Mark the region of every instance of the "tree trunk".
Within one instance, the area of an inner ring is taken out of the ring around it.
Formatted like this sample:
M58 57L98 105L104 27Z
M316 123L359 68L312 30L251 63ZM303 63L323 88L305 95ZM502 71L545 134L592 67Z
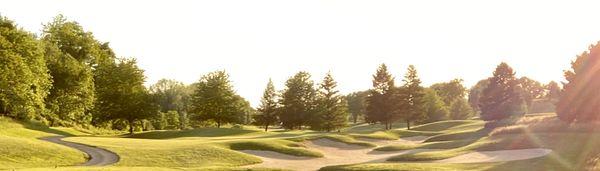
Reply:
M129 127L129 132L132 136L134 133L134 121L130 120L128 121L130 129Z
M354 115L353 122L354 120L354 124L356 124L357 123L357 119L358 115Z
M217 128L220 128L221 124L218 120L217 123Z
M266 124L265 127L265 132L268 132L268 128L269 124Z
M409 131L410 129L410 120L406 120L407 128Z

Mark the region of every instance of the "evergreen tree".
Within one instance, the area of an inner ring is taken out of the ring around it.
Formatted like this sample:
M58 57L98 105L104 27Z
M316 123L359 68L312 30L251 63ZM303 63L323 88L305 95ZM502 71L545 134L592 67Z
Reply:
M410 129L410 123L414 121L420 121L424 119L425 115L424 116L423 101L424 91L419 78L418 77L416 69L413 65L409 65L408 70L405 76L403 88L404 90L401 95L405 102L401 110L398 110L399 114L403 114L402 118L406 121L407 125L407 129Z
M316 117L313 117L312 129L319 130L323 130L329 132L334 130L339 129L347 125L348 118L347 113L347 104L344 98L340 95L337 89L337 83L332 77L331 73L327 73L327 74L320 85L319 90L317 94L317 110Z
M456 99L450 106L449 113L450 119L455 120L464 120L469 118L473 115L473 111L471 107L469 105L466 99Z
M302 129L302 126L308 124L310 120L314 115L314 107L316 92L314 88L314 84L312 80L310 80L310 74L306 72L299 72L285 82L286 87L283 91L280 101L281 108L281 112L279 117L282 123L282 126L287 129Z
M562 120L570 123L573 122L595 122L600 120L600 78L600 52L600 42L595 45L591 45L588 51L584 52L575 59L571 64L571 69L565 72L565 77L568 82L564 86L563 92L560 95L557 105L557 116Z
M395 119L393 111L393 106L398 104L396 104L392 101L394 93L394 79L388 71L386 64L381 64L378 68L375 75L373 75L373 79L372 83L373 87L370 91L366 101L367 103L365 119L367 123L375 123L379 122L385 125L385 129L391 129L391 125Z
M34 35L19 28L12 21L0 16L0 115L6 115L15 118L28 120L31 119L45 119L41 116L47 114L45 107L44 100L48 95L51 84L51 78L46 67L42 45L35 39Z
M493 74L493 77L489 78L489 84L483 91L479 100L479 107L481 111L481 119L488 121L496 121L515 116L520 116L524 114L526 105L521 94L522 91L519 82L515 77L515 73L509 65L503 62L504 63L499 64Z
M271 79L269 79L267 86L264 91L263 96L261 100L261 103L258 109L258 114L254 116L255 124L265 126L265 132L269 130L268 129L270 125L275 125L279 122L278 116L277 109L278 111L277 97L277 93Z
M425 119L420 123L428 123L445 120L448 118L448 113L449 113L448 109L440 96L438 96L437 91L436 91L432 89L425 89L425 94L423 98L423 103L424 107Z
M369 94L369 91L357 91L359 92L354 92L349 94L345 97L347 102L348 110L351 115L351 117L352 121L356 124L358 122L358 118L363 117L364 117L366 110L366 100Z
M197 115L195 117L200 120L213 120L219 128L222 124L229 123L235 123L240 121L239 113L243 113L244 107L243 109L240 105L242 98L237 95L233 89L228 74L224 71L217 71L204 75L196 85L196 89L192 97L192 112Z

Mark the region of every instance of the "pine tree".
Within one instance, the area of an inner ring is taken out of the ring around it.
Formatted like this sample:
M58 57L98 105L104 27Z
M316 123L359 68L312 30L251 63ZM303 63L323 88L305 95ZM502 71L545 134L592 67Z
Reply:
M595 45L591 45L588 51L584 52L576 58L576 60L572 62L571 67L572 69L565 72L565 77L568 82L564 86L563 92L560 95L557 105L557 116L562 120L570 123L573 122L595 122L600 120L600 78L600 52L600 42Z
M329 132L343 127L347 125L348 118L347 111L347 105L345 99L340 95L338 90L336 90L337 84L330 73L327 74L320 85L319 90L317 93L317 111L315 119L312 125L312 128L318 130L323 130Z
M406 121L407 129L410 129L410 123L414 121L419 121L423 120L425 116L424 113L423 104L424 88L420 84L422 83L418 77L416 69L413 65L409 65L408 70L403 81L404 81L403 90L404 88L403 94L403 98L405 102L403 109L399 110L400 114L404 114L402 118Z
M367 98L367 105L365 119L368 123L380 123L385 124L385 129L391 129L391 125L394 119L393 110L393 103L392 99L394 86L394 79L390 73L389 73L385 64L381 64L378 68L375 75L373 75L373 79L372 83L373 87L369 92L369 96Z
M271 125L275 125L278 121L277 111L278 109L277 98L277 93L274 86L270 78L267 86L264 91L263 96L261 100L261 103L258 109L258 114L254 116L255 124L263 126L265 126L265 132L268 131L269 126Z
M504 63L499 64L493 74L493 77L489 78L489 84L482 92L482 94L479 100L480 104L479 105L481 112L481 119L488 121L496 121L515 116L522 116L526 111L526 106L523 97L522 98L519 82L515 77L515 73L509 65L503 62Z
M282 123L282 126L287 129L302 129L302 125L303 126L307 125L314 114L314 108L316 92L314 88L314 82L310 78L310 74L306 72L299 72L285 82L286 87L283 92L280 100L281 110L279 117Z

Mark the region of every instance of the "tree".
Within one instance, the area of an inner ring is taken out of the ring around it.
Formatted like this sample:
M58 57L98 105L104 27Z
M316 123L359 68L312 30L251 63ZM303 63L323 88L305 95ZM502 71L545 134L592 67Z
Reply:
M121 58L116 64L109 68L104 68L102 77L110 77L113 81L106 82L102 89L97 89L103 96L98 96L96 110L104 115L98 115L100 121L123 120L127 122L130 134L133 134L136 125L136 121L141 121L156 115L159 109L153 98L143 84L145 79L143 70L138 67L135 59L127 59ZM106 78L100 78L103 80L109 80Z
M321 84L317 93L317 110L316 117L312 117L314 118L311 128L318 130L323 130L329 132L333 130L339 129L347 125L348 118L347 115L347 103L343 97L344 96L339 95L339 91L337 89L337 83L332 77L331 73L327 73Z
M402 109L398 110L399 114L403 115L403 119L407 122L407 129L410 129L410 121L419 121L424 119L423 98L424 94L423 87L420 86L421 82L418 77L416 69L413 65L409 65L408 70L405 76L403 88L404 90L400 95L405 102L405 105L402 105Z
M189 91L187 87L182 83L175 80L162 79L150 87L150 91L159 105L162 112L175 111L178 113L179 122L178 128L181 129L185 128L186 124L186 119L187 113L191 99L190 97L193 91Z
M446 106L450 106L455 100L464 99L466 95L466 87L464 87L462 83L464 81L461 79L454 79L450 81L442 83L437 83L430 86L431 89L435 90L437 94L441 97Z
M256 124L259 125L265 126L265 132L268 131L268 126L277 124L278 120L279 120L277 114L278 116L277 109L278 111L277 96L278 96L272 81L269 79L267 86L264 91L263 96L261 100L261 103L258 109L258 113L254 118Z
M448 109L440 96L438 96L437 91L436 91L432 89L425 89L425 94L423 98L423 103L424 107L425 119L421 122L424 123L429 123L444 120L448 118L448 113L449 113Z
M286 87L283 91L280 101L281 108L281 112L279 117L282 123L282 126L287 129L302 129L302 126L309 123L310 118L314 116L314 106L316 91L314 88L314 84L312 80L310 80L310 74L306 72L299 72L285 82Z
M51 80L45 62L42 45L35 39L34 35L19 28L12 21L0 16L0 115L4 114L11 117L25 120L36 119L42 119L43 115L47 114L45 107L44 100L49 92L51 85Z
M534 99L538 99L543 97L545 92L544 88L540 82L534 80L527 77L522 77L518 80L522 88L522 94L525 101L529 109L529 106L530 108Z
M393 115L393 106L394 101L392 101L394 93L394 79L390 73L389 73L385 64L381 64L378 68L373 78L372 84L373 88L369 91L369 95L366 101L367 103L365 119L367 123L375 123L379 122L385 125L385 129L391 129L391 125L397 117Z
M359 118L364 115L365 115L366 111L366 100L369 94L369 91L357 91L359 92L354 92L349 94L345 97L347 102L348 110L351 115L351 118L354 123L357 123Z
M600 120L600 78L600 52L600 42L595 45L591 45L588 50L577 56L577 58L571 64L571 70L565 71L565 77L567 81L564 85L564 89L560 95L556 110L558 118L566 122L595 122Z
M101 56L98 42L93 38L92 33L84 31L78 23L68 21L60 14L51 22L45 25L43 30L42 39L45 43L45 53L47 65L52 77L52 87L46 101L48 107L53 115L57 115L58 118L50 120L51 125L60 125L85 124L90 123L92 116L87 112L93 108L95 96L93 75L91 67L96 65L96 56Z
M450 119L457 120L462 120L470 118L472 116L473 112L472 108L469 105L466 99L457 99L450 105L449 114Z
M196 83L196 89L192 97L192 113L196 114L195 118L201 120L213 120L219 129L222 124L229 123L239 122L239 115L244 109L240 107L239 101L244 99L236 95L229 79L229 75L224 71L215 71L202 76L198 83Z
M481 119L488 121L496 121L515 116L520 116L524 114L526 105L521 94L522 91L519 82L515 77L515 73L509 65L503 62L504 63L499 64L493 74L493 77L489 78L489 84L483 91L479 100L480 102L479 107L481 110Z
M485 79L478 81L474 86L470 88L469 92L468 101L469 104L473 110L473 112L477 112L480 111L479 107L480 101L480 97L484 89L488 86L489 82L489 79Z
M544 87L546 91L546 96L544 97L552 101L555 101L559 99L561 91L561 87L556 82L552 81L545 85Z

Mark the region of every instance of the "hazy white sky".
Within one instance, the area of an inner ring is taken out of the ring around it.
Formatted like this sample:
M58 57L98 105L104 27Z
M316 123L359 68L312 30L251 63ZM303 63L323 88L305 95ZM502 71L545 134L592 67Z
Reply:
M190 83L197 81L201 75L211 71L225 69L230 75L237 92L251 101L256 106L268 79L272 78L278 89L282 89L284 81L296 72L303 70L312 73L314 81L320 81L327 71L331 71L343 93L367 89L371 86L371 76L379 63L386 62L399 83L409 63L415 64L425 85L462 77L468 87L481 79L490 76L495 66L502 61L507 62L517 71L518 76L527 76L543 82L562 79L562 72L575 56L600 39L600 23L598 19L600 1L538 1L508 0L489 1L477 0L470 1L430 0L401 1L305 0L290 1L282 0L238 0L191 1L175 0L152 1L114 0L82 1L78 0L0 0L0 14L14 20L24 29L37 33L42 29L42 25L61 13L80 24L102 41L108 41L119 56L136 58L148 77L147 84L152 84L163 77Z

